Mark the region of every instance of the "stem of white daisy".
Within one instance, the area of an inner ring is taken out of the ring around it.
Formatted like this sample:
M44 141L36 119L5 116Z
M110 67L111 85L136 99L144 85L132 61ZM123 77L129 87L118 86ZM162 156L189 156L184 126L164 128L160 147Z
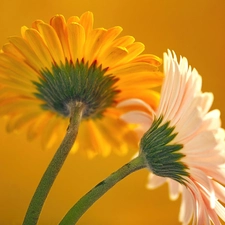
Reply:
M23 225L36 225L38 221L42 208L50 190L60 170L64 163L64 162L74 143L78 132L79 125L81 120L84 107L83 103L77 102L71 102L68 106L71 110L70 124L69 125L65 136L62 142L45 172L34 194L27 211L26 215L24 219Z
M70 209L59 224L60 225L74 225L87 210L102 196L117 183L130 174L138 170L146 167L145 159L144 159L142 155L139 155L139 156L123 166L115 172L113 173L107 178L94 187L94 188L87 193Z

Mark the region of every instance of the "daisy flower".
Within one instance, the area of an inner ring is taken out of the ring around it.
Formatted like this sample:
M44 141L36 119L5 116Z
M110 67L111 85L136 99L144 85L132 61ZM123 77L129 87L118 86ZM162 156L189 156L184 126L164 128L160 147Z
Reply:
M140 142L140 155L144 156L147 166L152 172L149 176L148 188L155 188L166 182L169 182L170 196L173 200L178 198L179 194L182 194L182 199L179 220L185 225L191 223L200 225L221 224L219 217L225 222L225 207L220 203L225 203L225 131L221 128L220 115L219 110L215 110L209 111L213 101L213 95L210 93L203 93L201 90L202 81L201 77L196 70L190 67L186 58L180 58L180 62L178 62L175 54L168 51L164 56L164 67L165 79L162 88L161 97L158 109L155 112L151 107L141 100L135 99L128 100L120 104L120 106L142 105L149 112L137 111L131 111L123 115L123 119L129 122L139 122L140 124L138 131L140 135L145 132Z
M143 43L136 42L132 36L119 36L123 28L117 26L109 29L99 28L93 28L93 16L91 12L85 12L80 18L75 16L71 17L66 21L62 14L52 17L49 24L39 20L35 21L31 28L21 27L21 36L10 37L9 42L3 46L0 55L0 114L8 119L7 130L11 131L26 128L28 139L32 140L41 135L45 147L50 148L55 144L59 144L68 125L69 121L70 111L68 106L70 102L81 102L85 108L77 140L72 151L83 150L90 156L100 153L106 157L113 149L123 154L127 149L126 143L134 147L135 137L132 131L133 127L123 121L119 118L123 110L115 107L119 102L135 96L147 101L153 108L157 108L158 95L149 89L161 84L163 76L158 70L162 60L152 54L142 54L144 47ZM149 100L145 99L145 91L152 95ZM124 141L120 142L122 137Z

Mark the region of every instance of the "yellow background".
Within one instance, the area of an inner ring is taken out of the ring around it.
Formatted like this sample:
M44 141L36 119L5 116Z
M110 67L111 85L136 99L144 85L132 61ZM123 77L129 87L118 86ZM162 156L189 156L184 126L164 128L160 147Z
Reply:
M88 10L93 11L95 18L95 27L103 27L108 28L118 24L124 28L123 35L128 34L134 36L136 40L144 43L146 47L146 53L153 53L159 56L169 48L175 50L178 55L182 54L188 58L191 65L195 66L203 78L203 91L213 91L215 98L213 108L220 108L222 115L222 120L225 121L225 85L224 81L225 71L225 0L106 0L82 0L78 1L74 0L1 0L0 27L0 43L1 47L7 40L8 36L19 34L21 25L29 26L36 19L47 21L55 14L60 13L68 17L74 15L79 15ZM180 200L173 202L169 200L167 186L165 185L159 189L150 191L145 189L148 172L144 170L135 173L128 177L118 184L94 205L81 219L78 225L144 225L155 224L159 225L170 224L178 224L178 216ZM13 134L6 134L4 121L0 118L0 225L19 225L23 219L27 206L37 184L52 156L54 151L43 151L38 140L30 143L26 141L25 133ZM134 152L130 152L126 157L120 157L113 154L107 158L97 157L91 161L78 154L69 156L55 183L43 210L39 225L55 225L74 202L92 187L130 159Z

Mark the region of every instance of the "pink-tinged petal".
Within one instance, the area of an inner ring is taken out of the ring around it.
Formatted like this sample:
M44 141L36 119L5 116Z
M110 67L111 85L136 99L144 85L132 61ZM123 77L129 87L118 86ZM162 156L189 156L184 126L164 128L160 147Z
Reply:
M225 168L222 169L218 167L216 167L212 165L211 166L209 165L204 165L206 166L201 166L199 167L202 171L206 173L208 177L211 177L222 184L224 184L225 182L225 174L224 170Z
M202 224L206 225L210 225L210 220L208 216L207 208L210 204L208 200L208 202L206 202L207 206L205 205L201 191L198 186L197 187L195 181L192 180L187 178L188 183L187 183L189 190L190 188L191 193L193 196L195 200L194 202L195 206L195 210L193 219L193 223L198 225L202 225Z
M184 77L179 76L178 68L178 64L176 63L174 63L170 66L169 71L169 72L173 73L173 78L175 79L168 79L168 75L165 79L165 95L162 94L162 103L163 101L164 106L159 105L159 111L161 107L162 109L166 110L163 112L165 121L169 119L169 118L173 118L179 108L180 104L180 103L182 100L183 94L181 94L185 91L184 87L185 81L186 80L182 79ZM177 87L178 88L173 88L173 86ZM163 99L164 95L165 97L165 99Z
M209 196L210 202L210 204L211 208L215 208L215 204L216 200L215 193L212 183L212 182L205 173L198 169L192 168L190 172L191 172L192 176L192 177L202 190L204 190L205 194Z
M182 192L182 198L180 211L179 216L179 221L182 222L183 225L187 225L190 221L192 217L193 213L195 210L195 201L194 197L189 190L185 187L183 187Z
M221 200L221 201L225 202L225 187L219 183L215 181L212 181L213 187L215 191L216 195L216 198Z
M212 221L214 225L221 225L221 224L215 209L210 207L209 203L208 205L209 200L208 196L207 196L203 194L202 197L206 207L207 211L209 215L210 220Z
M218 200L216 203L216 208L215 209L220 218L224 221L225 221L225 208Z

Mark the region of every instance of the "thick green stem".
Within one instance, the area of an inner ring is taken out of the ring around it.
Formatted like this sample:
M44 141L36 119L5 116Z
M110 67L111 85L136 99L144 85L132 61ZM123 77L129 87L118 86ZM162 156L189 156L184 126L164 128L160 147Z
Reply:
M70 107L71 113L70 123L65 136L62 142L45 172L34 194L29 206L24 220L23 225L36 225L38 221L43 205L52 186L54 181L58 174L69 152L73 145L76 138L78 132L78 128L81 120L84 106L80 103L73 102L68 105Z
M110 175L110 176L101 182L97 185L90 191L83 196L68 212L59 224L60 225L74 225L79 219L90 207L92 205L111 188L117 183L124 178L133 172L146 167L145 160L142 156L143 155L141 155L134 159L130 162L126 164L118 170Z

